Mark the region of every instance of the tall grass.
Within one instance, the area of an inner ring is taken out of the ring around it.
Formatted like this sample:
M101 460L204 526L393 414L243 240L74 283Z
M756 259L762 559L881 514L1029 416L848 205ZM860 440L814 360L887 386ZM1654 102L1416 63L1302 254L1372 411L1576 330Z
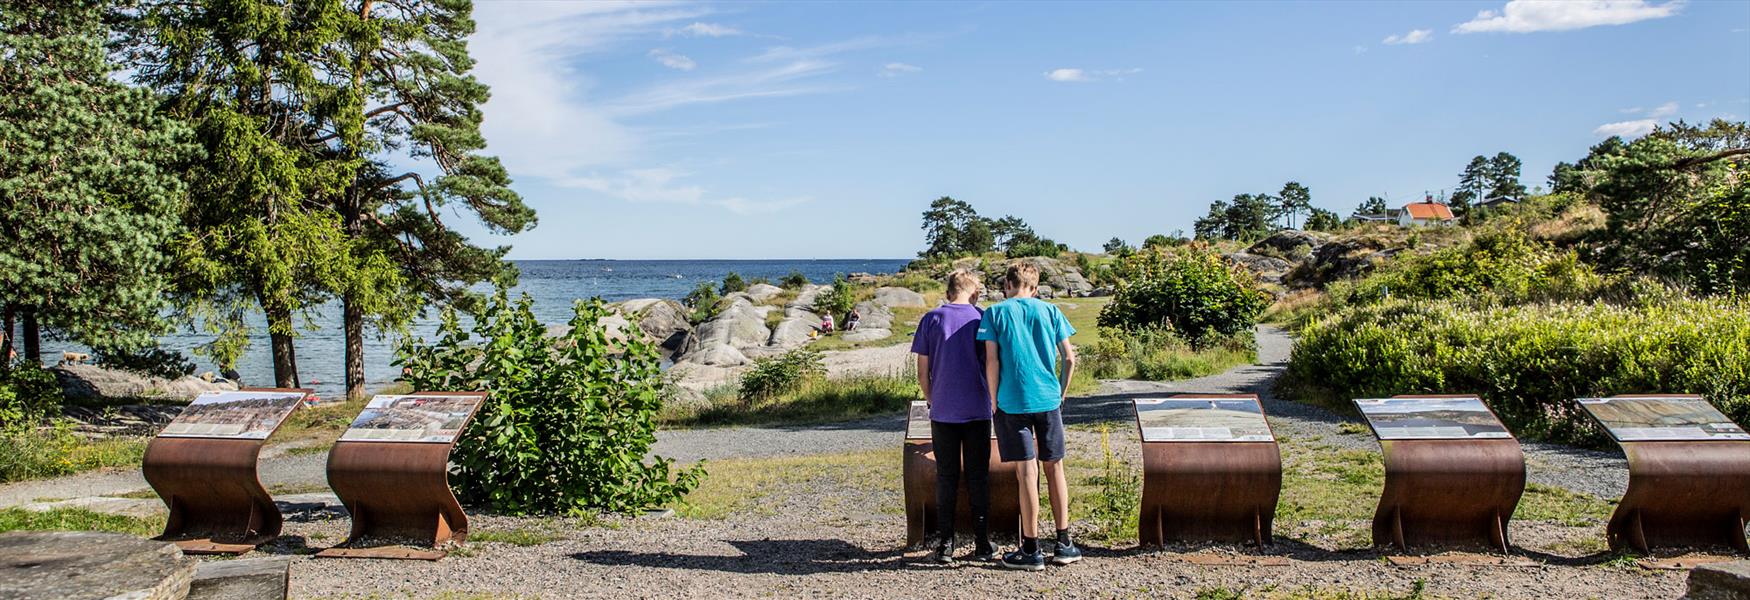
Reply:
M1300 398L1347 409L1349 399L1408 393L1479 393L1519 435L1572 443L1602 444L1601 432L1573 405L1572 398L1634 393L1691 393L1703 395L1738 423L1750 422L1750 298L1669 298L1625 306L1600 303L1561 303L1487 307L1448 302L1396 300L1345 309L1304 327L1282 384Z
M1149 328L1128 332L1103 327L1097 341L1082 352L1088 373L1099 379L1135 379L1162 381L1201 377L1221 372L1233 367L1252 363L1256 360L1255 337L1250 331L1208 343L1203 350L1195 350L1181 337L1168 330Z
M784 392L756 398L742 397L735 387L717 388L706 393L706 402L701 406L680 406L666 408L661 420L666 426L717 426L778 423L799 424L841 421L876 415L902 412L913 400L922 399L914 374L903 372L892 374L856 374L841 378L811 378Z
M138 466L142 458L149 439L142 437L125 437L88 439L74 432L69 423L62 421L50 428L40 429L24 426L11 426L0 431L0 482L57 477L100 468Z

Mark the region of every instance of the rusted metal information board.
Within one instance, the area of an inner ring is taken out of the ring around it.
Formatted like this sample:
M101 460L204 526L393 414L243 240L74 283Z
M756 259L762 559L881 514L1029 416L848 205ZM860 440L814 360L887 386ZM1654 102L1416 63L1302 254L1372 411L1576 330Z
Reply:
M1578 406L1598 422L1621 447L1628 460L1630 482L1607 527L1608 543L1613 550L1628 548L1647 554L1660 547L1728 546L1742 552L1750 552L1745 535L1746 520L1750 518L1750 434L1698 395L1639 395L1578 399Z
M907 544L913 546L920 544L937 529L936 477L937 466L932 439L928 404L922 401L913 401L909 410L903 449L903 488L907 527ZM987 521L992 535L1019 535L1020 516L1017 473L1018 463L1002 463L997 453L993 439L989 462L988 490L990 495ZM972 532L972 516L963 466L955 516L957 532Z
M1354 400L1382 446L1385 470L1384 486L1371 529L1375 546L1395 546L1403 550L1418 546L1484 547L1504 553L1509 553L1508 523L1525 488L1525 464L1520 444L1479 397L1466 395L1413 395L1379 399Z
M436 560L446 555L445 547L466 541L468 519L447 483L447 466L451 449L485 399L484 393L420 392L408 395L376 396L357 417L329 453L328 482L352 517L350 536L338 546L320 551L316 556L328 558L383 558Z
M242 554L279 536L283 517L257 476L257 458L266 439L283 423L286 417L305 403L312 393L304 389L247 389L228 392L203 392L150 442L142 462L142 475L169 508L165 530L158 539L174 542L188 554Z
M1160 545L1170 541L1250 542L1262 546L1271 542L1273 517L1282 484L1280 452L1257 395L1182 394L1165 398L1140 398L1132 400L1142 447L1143 481L1139 520L1139 540L1142 545Z

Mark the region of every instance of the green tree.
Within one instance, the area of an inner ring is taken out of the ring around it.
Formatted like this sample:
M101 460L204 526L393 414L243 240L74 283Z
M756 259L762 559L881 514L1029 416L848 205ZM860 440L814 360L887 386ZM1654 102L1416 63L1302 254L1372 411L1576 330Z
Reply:
M996 247L1000 248L1006 254L1013 254L1021 248L1038 245L1042 240L1031 227L1020 218L1007 215L999 219L989 222L989 229Z
M1492 184L1491 161L1486 157L1477 154L1467 165L1461 174L1458 186L1448 200L1450 206L1456 215L1463 216L1470 206L1486 198L1486 194Z
M478 248L438 217L442 210L471 217L495 235L515 234L535 226L535 214L510 187L509 175L496 158L478 153L485 148L479 106L488 99L488 89L470 73L474 64L466 42L475 29L470 2L384 2L349 0L339 26L345 35L324 51L322 70L349 74L349 97L366 99L336 111L334 139L329 143L339 161L364 165L344 192L328 199L340 214L357 264L391 265L400 278L354 277L341 292L345 341L345 378L349 396L364 394L363 330L366 317L374 319L379 329L395 329L413 313L430 303L468 307L479 301L467 291L478 282L515 278L515 267L502 259L509 247ZM389 170L389 163L407 166L406 156L426 164L416 170ZM361 274L383 273L387 268L360 270Z
M1312 211L1310 190L1298 182L1290 181L1284 185L1278 196L1278 212L1287 218L1287 228L1295 228L1296 218L1299 213Z
M932 202L929 209L923 212L922 227L925 231L927 248L918 255L923 258L934 258L951 257L988 252L994 247L995 238L989 221L979 216L970 204L945 196Z
M1127 255L1135 249L1122 239L1115 237L1107 241L1102 247L1103 251L1108 255L1119 256Z
M1165 327L1200 350L1221 337L1250 333L1257 317L1268 303L1268 296L1257 288L1255 279L1247 269L1229 263L1215 252L1205 249L1146 249L1122 260L1116 270L1120 281L1111 302L1101 310L1098 319L1099 326L1131 331Z
M1499 197L1523 198L1527 189L1521 182L1522 161L1517 157L1504 151L1499 153L1490 159L1487 171L1488 175L1488 194L1484 199Z
M1360 204L1355 211L1355 215L1382 215L1386 213L1388 209L1386 202L1383 198L1370 196L1367 200Z
M1311 231L1332 231L1342 226L1342 219L1335 212L1315 207L1316 208L1312 208L1305 225L1305 229Z
M726 295L731 293L745 291L749 285L746 282L738 273L731 271L723 278L720 290L721 294Z
M10 349L14 313L24 318L25 358L41 361L40 327L92 345L143 348L162 327L163 293L168 286L169 242L181 232L177 214L185 204L187 189L176 175L180 165L197 156L190 128L160 111L151 91L127 86L110 78L113 68L106 60L103 3L91 0L59 2L0 2L0 231L7 232L0 246L0 302L7 314L5 348Z
M1200 240L1224 239L1229 228L1227 224L1229 204L1225 201L1218 200L1211 203L1205 216L1198 218L1193 225L1194 238ZM1144 248L1150 247L1145 239Z
M1276 229L1273 223L1276 217L1278 199L1268 194L1241 194L1234 196L1225 213L1224 229L1222 237L1226 239L1246 241L1263 237Z

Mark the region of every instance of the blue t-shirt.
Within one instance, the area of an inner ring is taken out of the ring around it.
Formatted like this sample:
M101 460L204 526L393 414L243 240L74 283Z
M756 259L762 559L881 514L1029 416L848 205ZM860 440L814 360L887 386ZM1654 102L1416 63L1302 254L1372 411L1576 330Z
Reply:
M1000 361L1000 378L997 392L999 410L1011 414L1044 412L1056 409L1062 404L1061 382L1057 374L1059 343L1077 333L1064 315L1055 305L1033 298L1012 298L987 308L977 333L977 340L997 342Z
M982 344L974 339L983 312L972 304L946 304L926 313L920 321L911 348L912 352L929 357L931 420L947 423L965 423L993 418L985 378Z

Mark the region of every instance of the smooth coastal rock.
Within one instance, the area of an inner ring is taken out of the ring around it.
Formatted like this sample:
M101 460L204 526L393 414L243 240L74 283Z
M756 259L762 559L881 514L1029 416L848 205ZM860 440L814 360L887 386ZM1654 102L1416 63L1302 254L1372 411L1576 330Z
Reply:
M748 287L744 293L751 299L757 303L764 303L778 296L783 292L782 288L767 284L755 284Z
M786 308L784 318L772 331L768 345L776 347L790 347L799 346L812 340L820 322L820 317L812 312L797 308Z
M860 302L853 308L860 315L859 329L892 329L894 315L890 309L874 300Z
M183 554L174 544L147 540L122 534L78 532L13 532L0 535L0 598L11 600L68 600L124 598L130 600L180 600L188 595L196 569L196 562Z
M683 362L709 366L724 367L733 367L747 364L751 361L746 355L736 348L727 344L719 343L704 345L686 355L682 360Z
M823 285L808 284L800 288L795 298L786 304L786 308L798 308L808 310L813 310L813 304L816 299L827 287Z
M50 368L61 385L66 396L71 399L122 399L191 400L203 392L236 390L237 386L228 382L210 382L195 376L187 376L171 380L124 371L83 364L67 364Z
M920 293L906 288L894 287L882 287L875 291L873 301L889 308L902 307L926 307L925 297Z
M649 339L671 353L686 351L685 344L694 329L688 319L688 311L678 302L672 300L652 298L644 298L624 301L613 305L615 310L637 324L639 328Z
M699 326L695 331L700 348L718 345L725 345L740 348L763 345L770 339L771 333L766 324L766 314L771 308L764 311L750 305L732 304L710 320Z
M1280 283L1283 278L1296 264L1285 259L1273 256L1258 255L1246 252L1241 252L1224 255L1227 259L1253 273L1260 282L1269 283Z
M858 329L844 334L843 339L848 342L853 342L857 343L880 340L889 338L893 336L892 330L884 328L877 328L859 327Z

